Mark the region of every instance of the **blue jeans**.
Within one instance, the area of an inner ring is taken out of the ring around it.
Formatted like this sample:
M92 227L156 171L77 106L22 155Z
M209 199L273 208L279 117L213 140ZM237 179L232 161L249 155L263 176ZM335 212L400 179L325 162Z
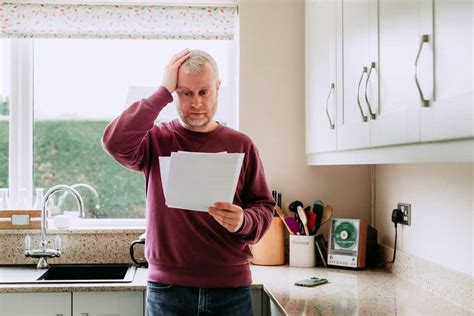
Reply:
M216 315L241 316L252 315L251 291L249 286L233 288L196 288L186 287L164 284L153 282L148 282L147 291L147 299L146 316L171 315Z

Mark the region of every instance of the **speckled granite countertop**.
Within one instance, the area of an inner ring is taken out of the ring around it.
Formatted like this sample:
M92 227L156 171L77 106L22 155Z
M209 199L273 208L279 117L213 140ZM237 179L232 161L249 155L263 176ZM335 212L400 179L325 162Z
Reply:
M264 284L265 291L273 296L273 297L289 315L471 315L468 311L444 300L392 274L387 273L382 270L375 270L359 271L331 268L298 268L286 266L277 266L273 267L252 265L253 279L254 284ZM314 287L299 287L294 285L295 281L301 280L313 276L328 279L329 283Z
M448 315L462 314L469 315L469 311L463 309L421 289L415 285L398 277L380 270L356 271L331 268L297 268L285 266L261 266L251 265L253 276L253 287L262 288L290 315L351 315L355 314L400 315L426 314L433 315ZM0 284L0 292L57 292L100 291L144 291L146 287L147 269L138 269L132 283L112 284L103 283L61 284ZM328 279L329 283L311 288L294 286L294 282L311 276L315 276ZM0 267L0 276L7 271Z

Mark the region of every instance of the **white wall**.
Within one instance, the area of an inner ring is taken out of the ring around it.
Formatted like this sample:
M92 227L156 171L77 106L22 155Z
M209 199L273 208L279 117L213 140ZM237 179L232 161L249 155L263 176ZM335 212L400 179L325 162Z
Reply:
M282 192L285 201L300 200L305 204L320 199L334 207L336 217L363 217L370 221L370 177L369 166L307 167L305 151L305 134L304 113L305 109L304 70L304 0L241 0L239 9L240 19L240 130L252 137L260 152L264 165L268 182L271 188Z
M390 219L392 209L396 208L398 202L408 203L412 204L412 221L411 226L398 226L398 243L397 248L411 254L474 277L473 255L474 251L473 239L474 215L473 199L474 193L474 163L465 164L419 164L397 165L380 165L376 167L376 225L379 235L379 243L393 248L394 234L394 229Z

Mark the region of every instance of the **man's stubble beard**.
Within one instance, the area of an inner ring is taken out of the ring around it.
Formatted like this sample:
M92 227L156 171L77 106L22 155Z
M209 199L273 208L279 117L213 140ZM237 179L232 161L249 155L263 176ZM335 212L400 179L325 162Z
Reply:
M213 119L217 109L217 97L211 113L210 117L206 117L199 119L194 119L187 117L185 117L183 112L181 111L180 106L179 100L177 100L176 105L177 111L180 118L185 124L191 127L195 128L199 128L204 126L208 124Z

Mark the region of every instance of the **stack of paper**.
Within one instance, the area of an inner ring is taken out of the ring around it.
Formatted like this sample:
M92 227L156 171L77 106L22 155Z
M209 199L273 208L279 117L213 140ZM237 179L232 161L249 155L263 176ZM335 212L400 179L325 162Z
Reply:
M234 196L244 157L244 153L210 153L188 152L173 152L170 157L159 157L160 168L163 190L167 206L171 208L176 208L199 211L205 211L216 202L225 202L232 203Z

